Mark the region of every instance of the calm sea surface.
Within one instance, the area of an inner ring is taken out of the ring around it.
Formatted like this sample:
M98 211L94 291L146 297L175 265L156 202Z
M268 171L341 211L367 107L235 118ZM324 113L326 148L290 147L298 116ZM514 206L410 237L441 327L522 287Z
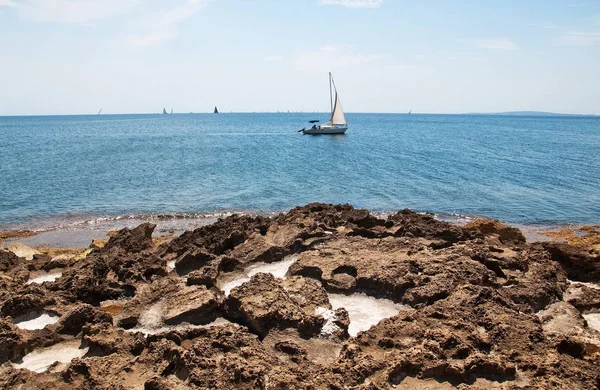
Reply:
M0 227L52 225L61 222L122 215L211 213L217 211L243 211L266 212L279 211L314 201L337 203L347 202L374 210L389 211L407 207L422 211L489 216L513 223L600 223L600 117L539 117L446 115L346 114L350 128L345 136L306 136L296 132L310 119L326 119L326 114L218 114L126 115L28 117L0 117Z

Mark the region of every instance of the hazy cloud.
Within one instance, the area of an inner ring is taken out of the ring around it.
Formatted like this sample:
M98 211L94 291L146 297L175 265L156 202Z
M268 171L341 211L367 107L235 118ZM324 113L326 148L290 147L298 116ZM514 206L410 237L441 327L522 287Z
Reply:
M319 3L325 5L338 5L353 8L376 8L380 6L383 2L383 0L319 0Z
M560 45L570 46L583 47L591 46L595 44L600 43L600 32L569 32L562 36L557 39L557 43Z
M383 55L369 54L357 54L350 52L351 45L326 45L315 51L300 52L296 57L295 66L296 70L307 71L313 71L320 72L337 68L345 67L362 64L374 60L383 58Z
M139 3L139 0L26 0L18 2L9 0L0 0L0 6L7 6L17 8L22 18L38 21L80 24L89 24L110 17L127 12Z
M283 57L278 55L271 55L273 56L268 56L264 57L264 60L267 61L276 62L283 61Z
M493 39L489 40L479 40L476 47L480 48L494 50L518 50L517 44L509 40L505 39Z
M0 6L2 6L15 7L15 8L19 6L18 4L10 0L0 0Z
M198 0L188 0L168 9L142 16L136 27L142 32L126 34L125 39L130 45L138 47L145 47L159 44L177 37L176 25L191 17L199 12L205 5L208 1Z

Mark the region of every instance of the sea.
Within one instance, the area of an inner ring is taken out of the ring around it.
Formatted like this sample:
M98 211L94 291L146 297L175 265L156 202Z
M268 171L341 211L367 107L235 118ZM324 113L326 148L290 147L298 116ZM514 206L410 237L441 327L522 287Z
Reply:
M440 219L486 216L514 224L600 224L600 117L588 116L440 115L410 114L345 114L350 127L344 136L310 136L297 132L312 119L327 120L327 113L242 113L196 114L173 114L0 117L0 229L68 229L72 227L108 227L146 220L158 220L169 229L185 228L236 212L269 215L311 202L347 203L383 214L406 208L437 214Z

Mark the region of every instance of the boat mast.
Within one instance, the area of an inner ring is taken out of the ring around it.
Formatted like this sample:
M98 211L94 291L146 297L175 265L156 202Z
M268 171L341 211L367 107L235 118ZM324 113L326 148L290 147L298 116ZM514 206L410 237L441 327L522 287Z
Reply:
M330 110L333 115L333 107L332 90L332 79L331 72L329 72L329 78L330 96Z

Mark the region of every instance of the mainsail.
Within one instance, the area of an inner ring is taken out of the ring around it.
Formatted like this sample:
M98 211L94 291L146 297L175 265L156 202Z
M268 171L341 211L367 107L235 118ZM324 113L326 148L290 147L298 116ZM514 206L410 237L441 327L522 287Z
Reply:
M214 108L213 114L214 113L219 113L219 112L216 105Z
M163 112L161 113L166 114L167 114L166 108L163 108Z
M332 113L330 122L334 125L346 125L346 122L339 97L336 90L335 99L335 104Z

